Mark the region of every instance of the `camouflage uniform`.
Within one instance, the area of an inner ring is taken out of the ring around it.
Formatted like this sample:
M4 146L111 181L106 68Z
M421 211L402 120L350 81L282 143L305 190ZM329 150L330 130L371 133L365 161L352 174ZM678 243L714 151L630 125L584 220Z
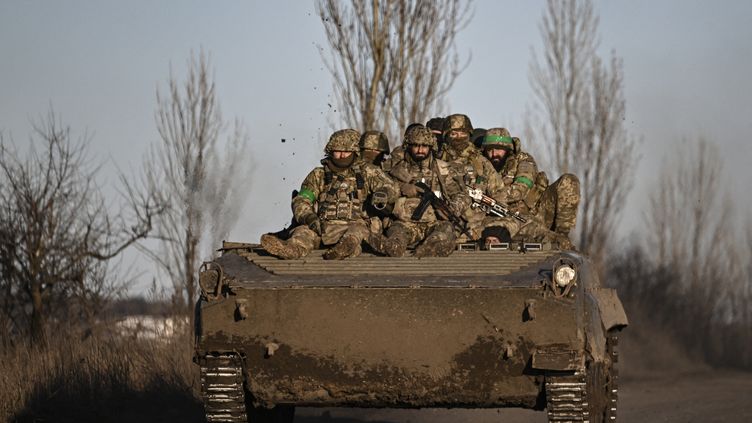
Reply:
M393 202L399 194L396 185L380 168L357 160L359 135L356 130L348 129L335 132L330 138L326 148L327 158L322 161L322 166L311 171L305 179L298 194L292 201L293 214L296 221L302 224L293 229L290 239L285 242L269 234L262 236L261 244L270 253L286 259L297 258L307 255L321 243L327 246L337 244L324 254L324 259L341 259L358 256L361 252L361 242L369 235L368 218L364 208L367 198L375 192L380 192L386 202ZM333 151L349 151L353 153L353 162L345 167L338 166L332 156Z
M439 117L435 117L428 120L425 126L433 133L436 139L437 151L441 150L440 144L441 144L442 135L441 135L445 118ZM401 144L393 149L389 155L389 159L383 162L382 168L387 172L395 165L404 159L404 152L403 145ZM405 135L411 127L416 126L413 124L406 129Z
M364 161L380 167L385 158L385 156L389 154L389 140L383 132L375 131L366 131L361 137L359 143L361 158Z
M462 177L460 182L464 190L467 187L479 189L485 194L495 198L499 196L504 188L503 182L491 163L485 158L472 142L470 136L473 131L472 125L467 115L455 114L446 118L444 122L443 133L445 144L443 159L451 164L454 172ZM468 207L463 214L469 223L470 237L474 239L480 238L483 227L487 225L488 217L482 211ZM458 139L448 139L450 131L460 131L466 135Z
M520 236L532 239L554 238L564 244L568 244L568 234L575 224L580 195L578 178L572 174L565 174L549 186L545 172L539 172L533 156L521 150L519 138L511 137L505 128L493 128L488 131L483 143L484 151L491 148L502 148L508 151L499 173L506 187L499 199L509 205L512 210L524 215L534 216L535 225L528 225L520 229ZM549 233L553 230L557 235Z
M468 201L447 163L433 157L436 141L431 131L421 125L410 130L405 139L403 148L406 152L404 159L391 168L390 175L400 183L402 195L395 203L393 211L394 220L388 229L386 238L375 236L372 244L378 250L391 256L403 256L408 246L419 244L416 249L416 256L448 256L454 249L456 236L453 224L429 205L419 220L413 220L412 215L421 200L421 194L413 184L423 182L436 192L440 193L442 198L448 201L452 209L459 212L467 207ZM409 151L411 145L422 145L430 147L427 157L417 161Z
M361 137L359 143L361 158L362 161L380 167L383 171L388 171L391 161L386 157L390 152L388 139L383 132L375 131L366 131ZM384 210L378 210L368 203L365 208L369 218L368 226L370 231L378 234L382 233L384 228L388 225L388 219Z

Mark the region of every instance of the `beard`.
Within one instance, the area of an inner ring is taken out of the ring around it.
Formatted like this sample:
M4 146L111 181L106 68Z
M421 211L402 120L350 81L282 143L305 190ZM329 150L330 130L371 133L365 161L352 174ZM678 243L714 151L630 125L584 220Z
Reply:
M415 162L421 162L427 158L429 158L428 157L430 153L418 153L410 151L409 153L412 158Z
M507 159L507 155L503 157L499 157L489 158L489 162L490 161L497 172L501 170L503 167Z

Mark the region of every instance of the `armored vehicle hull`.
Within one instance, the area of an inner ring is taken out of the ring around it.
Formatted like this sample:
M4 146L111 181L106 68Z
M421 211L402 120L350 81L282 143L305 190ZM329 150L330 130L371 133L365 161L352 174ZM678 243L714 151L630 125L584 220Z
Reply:
M252 245L229 249L218 261L205 265L200 276L203 295L197 306L196 360L201 366L208 421L242 421L255 412L256 420L291 421L293 406L404 407L521 407L548 410L550 421L614 421L616 403L615 332L626 325L626 318L613 290L601 287L582 256L572 252L515 250L458 252L447 258L386 258L367 255L339 262L325 262L317 251L305 259L284 261L269 256ZM561 265L574 269L577 276L564 287L554 282L554 274Z

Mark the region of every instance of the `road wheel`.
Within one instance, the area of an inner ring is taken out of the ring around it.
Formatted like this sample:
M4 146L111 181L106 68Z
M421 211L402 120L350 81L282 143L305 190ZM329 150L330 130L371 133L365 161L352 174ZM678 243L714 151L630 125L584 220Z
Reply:
M606 351L606 355L607 359L603 362L595 362L590 365L586 372L586 387L588 407L588 414L592 423L615 422L617 418L618 380L618 371L617 367L618 357L617 347L618 343L618 331L612 331L607 334Z
M545 386L548 417L549 422L581 422L600 423L616 421L616 408L618 393L618 374L616 366L618 359L617 346L618 338L616 332L610 332L607 337L606 349L607 355L605 360L600 362L592 361L587 363L584 372L549 374L546 378Z

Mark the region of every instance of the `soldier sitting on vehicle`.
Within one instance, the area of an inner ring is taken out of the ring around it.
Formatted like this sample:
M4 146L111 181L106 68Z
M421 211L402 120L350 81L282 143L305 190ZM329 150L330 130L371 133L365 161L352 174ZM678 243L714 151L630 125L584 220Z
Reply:
M534 216L537 225L527 225L520 230L520 235L534 238L544 236L541 231L554 231L557 240L565 248L572 248L568 234L575 224L580 195L578 178L572 174L566 173L549 186L545 172L539 172L533 156L521 149L519 138L511 137L508 130L504 128L493 128L488 130L482 144L483 152L504 181L505 189L502 198L512 210L524 215Z
M435 157L441 157L442 137L441 135L443 126L444 118L440 117L436 117L428 120L425 126L435 135L437 146ZM395 165L404 159L404 155L403 144L398 145L391 151L389 159L383 163L382 168L387 172ZM404 136L412 128L421 124L415 123L411 123L405 130Z
M322 162L322 166L311 171L305 179L298 194L292 201L294 219L301 224L294 228L289 240L283 240L271 234L266 234L261 237L261 245L271 254L284 259L293 259L306 256L321 243L326 246L333 246L324 253L324 259L341 259L358 256L361 252L361 243L369 234L365 203L369 196L375 208L383 208L398 197L397 185L379 168L358 160L360 134L352 129L344 129L332 134L325 148L326 157Z
M360 148L361 159L366 162L376 166L381 167L390 151L389 146L389 142L386 136L383 132L375 131L366 131L361 137L359 142Z
M464 190L475 189L488 196L494 198L499 196L504 187L502 180L491 164L474 145L471 139L473 128L469 118L465 115L455 114L447 117L444 121L442 132L446 144L444 158L449 161L454 173L461 176L460 182ZM483 228L490 224L489 220L499 220L486 216L485 212L474 208L467 208L464 213L464 217L469 223L469 230L465 240L475 240L480 238ZM516 232L516 227L513 222L497 222L498 226L508 226L508 230L512 233Z
M422 125L411 127L403 141L404 159L390 169L390 174L399 184L401 196L395 203L393 210L394 219L387 231L387 237L374 233L368 243L381 253L396 257L400 257L404 255L408 246L417 245L415 252L417 257L450 255L455 248L455 227L450 219L457 219L458 213L464 210L469 203L469 198L463 192L447 163L434 157L437 142L431 131Z

